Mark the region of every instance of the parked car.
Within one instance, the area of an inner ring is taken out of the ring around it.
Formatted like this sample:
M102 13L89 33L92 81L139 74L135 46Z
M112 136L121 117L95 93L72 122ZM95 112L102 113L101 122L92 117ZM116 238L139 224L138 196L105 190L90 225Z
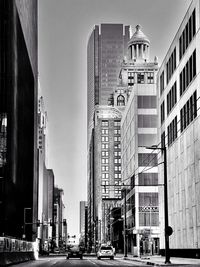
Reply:
M114 258L114 251L112 246L100 246L100 247L97 253L97 259L105 258L109 258L113 260Z
M66 256L66 259L73 258L78 258L82 259L83 257L83 253L79 245L72 245L68 248Z

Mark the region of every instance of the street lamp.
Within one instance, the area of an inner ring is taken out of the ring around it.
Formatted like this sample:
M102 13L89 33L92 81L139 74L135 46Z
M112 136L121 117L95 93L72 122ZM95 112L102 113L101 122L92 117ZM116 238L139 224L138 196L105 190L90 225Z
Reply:
M162 147L158 147L155 145L154 145L150 147L146 147L146 149L156 150L160 150L163 151L164 157L164 208L165 222L164 220L165 226L165 263L171 263L170 260L169 242L169 237L172 233L172 229L168 224L168 201L167 184L167 155L166 146Z

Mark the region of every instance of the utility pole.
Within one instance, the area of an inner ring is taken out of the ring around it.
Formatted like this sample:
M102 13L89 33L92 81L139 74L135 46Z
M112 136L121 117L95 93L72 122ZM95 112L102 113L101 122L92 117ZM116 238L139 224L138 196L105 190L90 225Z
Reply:
M165 263L171 263L170 261L169 244L169 235L167 231L169 227L168 222L168 199L167 182L167 156L166 145L163 149L164 155L164 200L165 210L164 208L165 214Z
M167 182L167 155L166 146L162 147L158 147L155 145L154 145L150 147L146 147L146 149L159 150L163 151L164 161L164 215L165 237L165 263L171 263L170 260L169 239L170 234L171 235L173 231L171 227L168 224L168 199Z
M125 192L124 195L124 256L126 259L127 255L127 225L126 210L126 187L124 191Z

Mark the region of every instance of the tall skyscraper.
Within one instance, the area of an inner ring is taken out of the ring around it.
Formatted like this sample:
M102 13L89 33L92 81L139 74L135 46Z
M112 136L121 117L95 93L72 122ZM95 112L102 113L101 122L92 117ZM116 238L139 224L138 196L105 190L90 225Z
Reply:
M129 26L123 26L123 24L101 24L100 27L96 25L93 30L90 36L88 41L87 54L87 61L88 91L87 89L88 95L88 127L90 128L93 119L94 109L95 105L108 105L108 99L118 83L118 77L121 63L123 59L127 52L127 48L129 37Z
M101 180L101 176L97 176L97 171L100 167L100 165L97 166L95 158L98 153L95 149L101 143L97 135L100 133L94 127L94 118L96 113L96 126L101 120L95 111L95 106L101 107L102 106L107 106L109 101L110 96L118 83L118 77L121 63L127 50L127 45L129 38L129 26L122 27L124 26L121 24L101 24L101 26L95 26L88 40L87 57L88 61L87 64L88 86L88 113L88 186L88 230L89 240L88 244L90 247L94 244L96 237L96 231L98 222L96 222L98 219L97 205L93 202L97 201L97 193L95 187L97 183ZM100 114L103 109L100 108Z
M16 0L10 1L2 0L0 3L1 16L0 17L0 59L1 57L0 66L0 122L1 126L0 143L0 199L0 234L21 238L23 237L28 240L35 240L37 234L36 223L38 214L37 209L38 182L37 177L37 89L38 73L37 30L37 0L24 1L22 0Z

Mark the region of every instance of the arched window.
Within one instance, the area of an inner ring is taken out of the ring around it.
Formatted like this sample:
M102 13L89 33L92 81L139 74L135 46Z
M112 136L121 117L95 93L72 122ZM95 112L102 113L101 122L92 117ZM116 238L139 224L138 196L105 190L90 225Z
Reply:
M124 106L125 104L125 99L123 95L119 95L117 98L117 106Z

